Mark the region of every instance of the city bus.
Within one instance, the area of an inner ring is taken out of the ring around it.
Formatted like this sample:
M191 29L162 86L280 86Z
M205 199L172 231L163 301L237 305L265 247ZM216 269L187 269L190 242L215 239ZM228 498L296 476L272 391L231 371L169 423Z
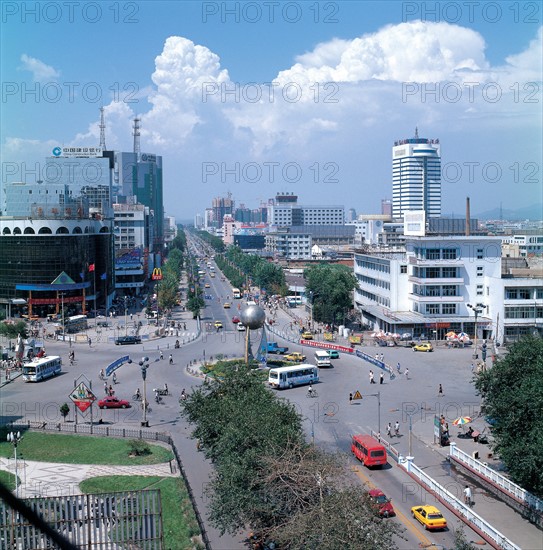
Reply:
M241 299L241 293L240 289L236 288L232 288L232 294L234 299Z
M73 333L82 331L88 329L87 319L87 315L77 315L69 317L64 320L64 331L67 333Z
M271 387L278 389L291 388L294 386L314 383L319 381L318 369L314 365L308 364L300 364L300 365L284 367L273 368L269 370L269 375L268 382Z
M23 379L26 382L37 382L56 375L61 372L61 368L62 364L61 357L57 356L52 356L36 359L29 363L24 364L22 369Z
M383 466L387 464L387 455L385 447L375 439L368 435L353 435L351 446L351 450L355 457L363 463L366 467Z

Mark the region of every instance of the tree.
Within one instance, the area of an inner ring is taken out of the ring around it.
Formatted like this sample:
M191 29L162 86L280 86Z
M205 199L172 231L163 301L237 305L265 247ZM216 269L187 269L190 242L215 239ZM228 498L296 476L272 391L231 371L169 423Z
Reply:
M28 335L27 324L23 321L18 321L14 323L8 322L4 322L0 323L0 335L5 336L10 339L17 339L20 333L22 338L26 339Z
M505 464L512 479L521 486L539 497L543 497L543 477L540 473L543 469L543 407L543 339L529 336L514 344L507 355L496 362L492 368L484 370L475 375L475 386L484 399L485 412L493 421L492 433L495 440L494 448Z
M306 281L306 293L308 293L313 304L313 319L320 322L333 323L338 323L342 322L346 314L353 306L352 292L358 285L357 279L347 266L339 265L322 264L309 268L304 274Z
M69 413L70 409L68 404L66 403L64 403L59 409L64 421L65 421L67 416Z

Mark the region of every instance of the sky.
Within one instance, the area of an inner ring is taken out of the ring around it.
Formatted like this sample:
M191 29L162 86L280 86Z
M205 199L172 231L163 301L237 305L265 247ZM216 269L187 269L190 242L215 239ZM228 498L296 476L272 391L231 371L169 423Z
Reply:
M132 121L137 114L141 119L141 151L163 156L165 213L186 220L210 206L213 197L231 195L251 209L279 192L294 192L302 205L329 204L355 208L358 213L380 213L380 200L392 196L392 148L395 140L418 136L440 139L442 160L442 214L462 216L466 196L470 196L474 214L494 208L520 209L542 203L542 5L538 2L472 2L271 1L247 2L2 2L0 57L2 89L0 120L1 183L42 179L45 160L55 146L99 146L99 108L104 106L107 149L133 150Z

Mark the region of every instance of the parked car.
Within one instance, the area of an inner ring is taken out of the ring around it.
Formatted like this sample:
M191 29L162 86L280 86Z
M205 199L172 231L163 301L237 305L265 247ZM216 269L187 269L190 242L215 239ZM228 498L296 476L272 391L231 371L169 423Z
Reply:
M307 357L299 352L293 352L289 354L284 356L285 360L289 361L298 362L303 362L306 358Z
M115 344L118 345L141 344L141 338L138 336L121 336L115 339Z
M376 488L369 491L369 496L372 503L377 513L381 517L391 517L395 515L395 512L390 500L386 496L380 489Z
M123 408L121 409L132 407L129 401L121 399L115 396L108 396L103 399L99 400L98 405L100 409L109 408Z
M433 351L433 347L431 343L427 342L428 343L420 343L413 346L413 351L427 352L431 352Z
M340 356L338 351L336 350L327 350L328 354L330 357L330 359L339 359Z
M106 320L100 320L98 321L97 322L97 326L100 327L108 327L112 325Z
M311 340L313 339L313 335L310 331L306 331L302 333L301 337L302 339Z
M427 530L447 529L447 523L441 512L436 507L428 505L419 505L421 506L416 506L411 509L412 516L423 525L423 526Z

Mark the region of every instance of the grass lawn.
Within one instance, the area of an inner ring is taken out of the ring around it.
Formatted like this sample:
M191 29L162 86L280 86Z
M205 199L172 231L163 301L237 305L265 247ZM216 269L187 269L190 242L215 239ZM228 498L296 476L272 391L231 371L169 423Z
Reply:
M15 491L15 475L3 470L0 470L0 482L6 486L11 492Z
M168 478L153 476L106 476L91 478L82 482L79 488L85 493L93 493L151 489L160 489L161 495L164 541L164 548L168 550L185 550L204 547L198 544L199 539L192 539L199 535L199 528L188 495L184 482L181 478Z
M136 465L155 464L168 461L173 458L173 452L161 446L149 444L150 454L136 457L129 457L130 447L128 439L118 439L111 437L89 437L74 435L62 435L31 432L27 432L18 446L18 451L25 459L38 461L80 464ZM0 456L9 457L13 455L13 446L4 439L0 444Z

